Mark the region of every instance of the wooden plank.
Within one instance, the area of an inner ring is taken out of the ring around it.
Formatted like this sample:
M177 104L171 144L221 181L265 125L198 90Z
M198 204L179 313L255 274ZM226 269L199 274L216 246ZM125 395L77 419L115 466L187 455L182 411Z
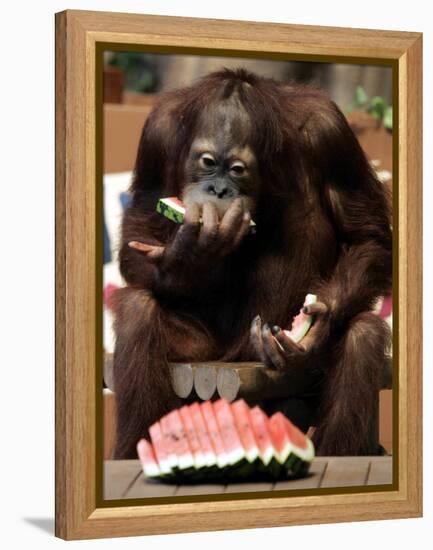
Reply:
M270 491L273 489L274 483L272 482L255 482L253 483L232 483L228 484L225 488L225 493L236 493L251 492Z
M369 467L370 467L371 457L330 457L328 462L320 487L337 487L362 486L366 484Z
M392 456L387 456L385 457L372 457L369 471L368 476L366 483L368 485L373 485L392 484L393 466Z
M168 496L201 495L210 494L233 493L306 489L322 487L338 487L358 485L369 485L388 484L392 483L392 457L318 457L313 462L310 468L310 475L305 478L275 482L231 483L226 485L220 484L174 485L144 480L138 460L105 461L104 468L104 499L141 498Z
M135 480L126 493L122 498L128 499L137 498L166 497L173 496L177 488L176 484L171 484L161 483L156 481L146 480L142 472Z
M104 490L103 495L106 500L122 498L129 487L134 481L141 471L141 467L138 460L108 460L104 462Z
M225 491L225 484L198 484L196 485L182 485L178 486L174 496L197 495L220 494Z
M308 476L300 479L297 479L281 481L275 483L273 490L277 491L280 490L292 490L316 488L320 487L321 482L325 472L328 462L328 457L319 457L314 460L310 468Z
M401 66L405 65L407 81L405 89L404 83L400 85L400 91L407 90L407 104L400 107L406 112L407 136L402 131L399 147L407 145L407 173L403 175L399 181L399 188L403 186L406 192L407 231L406 240L399 238L399 247L405 246L406 264L401 261L406 279L398 280L399 295L399 303L397 327L401 335L406 327L400 346L400 359L397 370L399 409L398 419L400 432L398 443L399 475L399 486L401 490L407 489L406 498L418 515L422 515L423 491L422 477L423 473L423 453L422 444L423 422L422 360L423 348L423 298L422 233L423 229L422 184L422 123L423 94L422 77L422 37L408 50L406 59L401 61ZM400 313L407 307L404 328L399 325ZM415 338L414 327L419 327ZM402 219L400 215L398 222Z
M167 45L206 48L217 48L254 51L255 56L274 51L289 54L340 56L345 59L349 56L359 57L359 63L366 63L366 57L378 62L378 58L397 59L407 51L419 37L421 33L324 26L296 25L277 23L270 23L182 17L103 12L68 10L68 14L74 17L82 27L89 31L99 33L101 39L108 42L139 43L154 45ZM212 38L212 44L208 41Z

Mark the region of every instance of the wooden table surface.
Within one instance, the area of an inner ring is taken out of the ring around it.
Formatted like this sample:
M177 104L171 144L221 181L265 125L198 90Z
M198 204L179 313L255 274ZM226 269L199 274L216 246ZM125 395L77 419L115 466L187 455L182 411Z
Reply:
M312 463L309 476L303 479L275 482L239 483L221 484L173 485L145 480L140 464L138 460L108 460L104 462L104 500L120 499L214 494L296 489L383 485L392 483L392 456L373 457L318 457Z

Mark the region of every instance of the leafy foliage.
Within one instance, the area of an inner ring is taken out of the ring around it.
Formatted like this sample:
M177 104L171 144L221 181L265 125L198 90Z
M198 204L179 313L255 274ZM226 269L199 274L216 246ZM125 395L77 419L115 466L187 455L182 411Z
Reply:
M108 61L108 65L121 69L125 76L125 86L127 90L140 93L151 93L157 91L159 84L159 80L158 67L154 56L138 52L112 52Z
M372 115L377 121L382 123L387 130L392 130L393 124L393 115L392 106L388 104L384 98L380 96L375 96L370 99L365 90L362 86L356 86L353 100L349 106L348 111L350 112L354 110L363 110Z

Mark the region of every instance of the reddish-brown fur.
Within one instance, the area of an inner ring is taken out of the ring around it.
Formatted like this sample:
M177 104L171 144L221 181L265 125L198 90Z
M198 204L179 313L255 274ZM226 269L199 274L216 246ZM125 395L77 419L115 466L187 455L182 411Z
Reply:
M271 325L287 326L309 292L315 293L330 308L315 346L302 360L302 368L310 369L312 376L319 374L317 428L314 439L319 454L359 454L375 451L368 448L368 428L389 335L385 323L369 312L378 296L390 291L392 237L390 227L390 214L384 188L377 180L342 113L322 92L307 86L284 86L240 70L215 72L189 88L165 94L147 120L140 141L132 190L134 200L124 216L119 266L128 286L117 293L116 344L114 366L118 425L115 458L134 458L137 440L147 434L148 426L178 403L169 384L168 361L258 360L248 338L252 319L258 314ZM127 245L131 241L168 245L180 227L154 211L159 197L180 195L184 184L183 167L201 114L236 91L252 122L249 140L257 157L262 184L254 217L258 234L246 237L237 250L223 260L201 265L194 257L172 258L170 270Z

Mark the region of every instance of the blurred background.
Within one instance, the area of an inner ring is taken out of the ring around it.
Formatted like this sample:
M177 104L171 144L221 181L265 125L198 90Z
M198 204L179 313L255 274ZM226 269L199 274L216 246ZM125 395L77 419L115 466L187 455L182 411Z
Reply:
M123 212L129 201L128 191L140 136L145 121L155 102L156 97L162 92L190 85L196 80L209 72L225 67L232 68L243 67L257 74L283 82L311 83L325 90L346 116L382 183L392 190L392 69L387 67L332 63L300 62L185 55L154 54L135 52L117 52L105 51L104 55L103 94L104 249L104 305L103 326L105 358L104 393L104 456L110 458L114 429L114 403L110 370L111 353L114 347L112 324L113 320L110 298L113 291L124 284L118 271L117 256L120 224ZM392 452L392 390L382 390L380 397L380 442L387 451ZM389 296L384 298L377 304L377 312L392 326L392 304Z

